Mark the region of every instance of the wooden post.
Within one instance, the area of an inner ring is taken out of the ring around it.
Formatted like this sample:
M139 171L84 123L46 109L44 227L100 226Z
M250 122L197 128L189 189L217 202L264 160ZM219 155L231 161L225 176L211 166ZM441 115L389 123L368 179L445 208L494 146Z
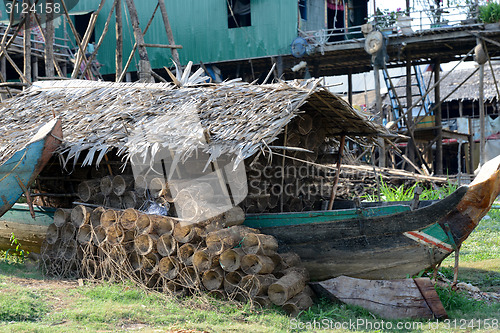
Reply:
M32 81L34 82L38 81L39 72L38 59L37 57L32 57L32 74L33 78Z
M330 200L328 206L328 210L332 210L334 201L335 200L336 192L337 189L340 176L340 171L343 153L343 152L345 145L345 135L342 135L340 142L339 153L338 159L337 162L337 170L334 181L331 195Z
M484 64L480 64L479 89L479 102L478 100L479 105L480 125L480 158L479 165L482 166L485 162L485 144L486 140L485 135L485 119L484 96Z
M24 63L23 72L26 78L31 82L32 78L31 57L31 30L30 26L31 18L31 14L29 10L25 15L26 17L24 24L24 34L23 43ZM31 0L23 0L23 5L31 7Z
M45 42L45 50L44 54L45 66L45 77L54 77L55 75L54 66L53 61L54 63L54 39L55 31L53 23L54 14L51 10L51 13L47 12L46 17ZM46 3L47 7L53 8L53 0L47 0Z
M151 67L146 47L145 46L144 37L140 27L139 20L136 8L133 0L126 0L127 5L132 23L133 33L138 46L139 59L139 69L138 67L139 80L145 82L151 82L153 78L151 74Z
M353 106L352 105L352 98L353 92L352 75L352 68L349 68L348 73L348 99L349 105Z
M474 155L473 150L474 140L472 124L472 118L469 117L468 120L468 124L469 134L468 138L469 144L469 172L470 174L474 174Z
M442 138L442 113L440 99L440 84L436 84L434 90L435 88L435 104L439 106L437 108L435 111L435 121L437 129L436 138L437 136L436 147L436 154L435 158L436 162L436 166L435 175L443 175L443 161ZM440 59L436 58L434 65L434 80L439 83L440 79Z
M118 83L118 78L120 78L123 70L123 40L122 21L122 17L121 0L118 0L116 4L115 10L116 20L115 28L116 32L116 43L115 64L116 70L115 79Z
M412 78L411 74L412 68L411 59L408 53L406 59L406 105L407 111L411 107L413 103L412 92ZM415 143L413 139L414 138L412 126L413 124L413 116L411 112L406 115L406 120L407 126L410 136L407 147L409 147L407 151L409 160L414 163L415 161ZM415 170L411 163L408 166L409 171L414 172ZM402 112L401 108L399 111Z
M6 77L6 59L5 57L1 57L0 62L0 73L4 79L8 79Z
M171 28L168 17L164 0L158 0L159 5L163 20L166 31L167 37L170 45L175 45L174 37ZM174 63L176 64L178 68L182 68L179 66L181 66L179 57L177 49L172 48L171 51Z
M383 125L384 116L382 110L382 100L380 92L380 76L379 69L378 65L374 65L375 92L376 96L376 110L379 115L379 124ZM380 150L379 157L379 167L386 167L386 156L385 143L383 139L379 139L379 146L380 144L379 152Z

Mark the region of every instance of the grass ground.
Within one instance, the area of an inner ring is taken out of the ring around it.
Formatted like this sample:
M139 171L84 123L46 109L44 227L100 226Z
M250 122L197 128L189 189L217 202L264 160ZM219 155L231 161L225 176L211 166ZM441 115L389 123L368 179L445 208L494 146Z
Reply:
M214 332L278 332L299 331L314 332L318 331L411 332L444 332L469 331L496 332L500 330L500 303L489 303L470 299L466 295L438 287L438 293L450 317L450 321L385 321L363 309L321 300L297 319L288 318L279 308L264 310L252 309L247 305L229 304L202 296L183 299L167 298L159 294L147 293L131 285L123 284L78 285L76 281L47 280L42 277L34 264L29 262L17 263L11 260L0 259L0 332L74 332L82 330L93 332L135 331L154 332L173 331L186 333L190 330ZM462 246L459 276L459 281L470 282L485 291L500 292L500 210L490 212L489 219L484 219ZM448 257L442 265L441 272L448 277L452 276L453 259ZM344 328L334 329L342 324Z

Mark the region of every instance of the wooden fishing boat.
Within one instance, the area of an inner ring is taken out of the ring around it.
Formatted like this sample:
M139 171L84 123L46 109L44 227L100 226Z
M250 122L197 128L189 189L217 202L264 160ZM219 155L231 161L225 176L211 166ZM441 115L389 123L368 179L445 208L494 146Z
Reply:
M30 204L31 201L28 190L30 186L52 156L52 155L61 142L62 134L61 119L54 119L42 126L24 148L16 152L2 164L0 166L0 217L7 213L24 192L31 212L32 219L36 219L37 213ZM15 232L16 237L21 237L14 224L16 220L25 224L35 225L39 222L29 222L29 214L23 218L19 217L9 221L13 217L8 217L7 228L5 222L0 223L0 248L3 248L4 243L9 241L11 235L10 232ZM20 216L19 213L13 213L12 214Z
M447 198L427 206L412 211L409 205L400 205L372 208L358 208L336 211L325 211L252 215L246 216L245 225L258 228L264 233L275 236L284 250L294 251L299 255L310 274L312 280L320 281L343 275L352 277L370 279L390 279L405 278L416 274L439 263L457 248L468 236L491 207L500 190L500 156L484 164L478 175L470 185L461 187Z

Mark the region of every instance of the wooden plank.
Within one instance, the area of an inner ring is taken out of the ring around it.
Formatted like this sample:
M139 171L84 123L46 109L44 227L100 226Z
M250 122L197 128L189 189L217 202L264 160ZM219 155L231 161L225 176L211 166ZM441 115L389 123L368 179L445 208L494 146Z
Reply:
M116 21L115 26L116 42L115 65L115 81L118 82L118 78L120 78L123 70L123 40L122 19L122 15L121 0L117 0L115 7L115 13Z
M433 284L432 283L429 278L415 278L414 281L416 285L420 291L426 302L428 306L431 310L433 314L436 319L444 319L448 318L446 311L437 294Z
M412 279L397 280L365 280L342 276L336 278L311 284L314 290L333 300L337 300L347 304L359 306L364 308L387 319L432 319L433 315L419 289Z
M141 29L137 12L134 1L132 0L126 0L127 5L130 16L131 19L134 37L136 41L139 55L139 65L138 72L140 81L149 82L152 80L151 69L149 58L146 47L144 45L144 35Z
M169 43L171 46L175 46L175 43L173 33L170 25L168 16L164 0L158 0L158 2L162 16L163 21ZM181 65L177 49L178 48L171 48L171 51L174 63L176 64L179 69Z

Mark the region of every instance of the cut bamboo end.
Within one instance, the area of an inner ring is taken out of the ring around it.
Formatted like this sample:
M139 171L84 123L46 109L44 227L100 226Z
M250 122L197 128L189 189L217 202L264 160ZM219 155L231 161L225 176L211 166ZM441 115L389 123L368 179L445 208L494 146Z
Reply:
M77 243L74 239L70 239L64 246L63 254L62 256L66 261L70 261L76 258L77 251L77 247L78 247Z
M106 176L100 179L100 189L101 193L105 196L109 196L112 192L112 177L110 176Z
M128 261L133 272L139 271L141 268L141 257L137 252L133 251L131 252L129 252L127 257L128 259Z
M125 209L134 208L138 208L140 207L140 203L139 196L133 191L126 191L123 195L122 200L122 204Z
M132 230L135 226L137 220L139 216L139 212L133 208L129 208L124 211L120 214L119 220L124 230Z
M218 266L219 264L219 256L215 255L212 254L208 249L204 248L205 249L196 250L194 254L193 255L193 266L196 268L198 272L202 272Z
M150 215L150 220L152 221L154 228L156 234L160 236L166 234L171 235L173 232L175 227L175 223L173 219L169 217L157 215Z
M220 288L221 287L224 280L224 275L223 270L219 268L215 268L204 272L202 276L202 283L204 287L208 290L216 290Z
M146 197L146 192L148 188L147 179L147 177L143 175L139 175L135 177L134 188L137 193L140 197Z
M278 246L277 240L273 236L264 234L258 234L248 233L244 238L242 242L242 248L246 254L262 254L266 255L273 254L277 250Z
M68 222L61 228L60 237L60 238L63 243L67 243L74 239L76 231L75 225L72 223Z
M133 230L126 230L124 234L124 237L121 244L125 249L128 252L134 251L135 249L134 241L135 239L135 231Z
M260 295L262 296L257 296L252 300L262 308L269 308L272 304L268 296Z
M180 243L197 242L199 236L196 231L195 227L192 225L187 225L183 226L179 224L176 224L173 231L173 235L176 240Z
M122 175L116 175L112 180L112 185L111 183L113 193L118 196L122 196L127 190L133 187L133 178L132 176Z
M230 249L225 251L220 255L220 259L219 260L221 268L225 271L229 272L233 272L240 268L242 258L245 254L241 248L233 248L235 249Z
M78 230L77 236L76 236L78 243L83 244L89 243L91 241L92 237L92 227L88 224L84 224L86 225L82 225Z
M166 186L165 180L162 178L152 178L149 185L149 190L151 195L153 198L157 198L161 196L164 193Z
M111 209L106 209L101 215L100 220L100 225L101 223L102 227L107 228L114 224L118 221L118 215L116 211Z
M219 300L225 300L228 298L227 293L223 290L210 290L207 295L212 298Z
M187 266L189 266L193 264L193 257L195 250L195 249L194 245L190 243L187 243L178 248L178 253L179 261L183 264Z
M85 224L89 224L90 222L90 217L91 211L92 210L87 207L82 205L77 205L79 206L74 207L71 212L71 221L77 229L78 228Z
M174 296L180 297L185 296L186 292L186 291L183 286L179 284L180 283L173 281L169 280L164 283L164 291L170 293Z
M155 249L156 245L157 238L154 237L154 235L148 234L143 234L136 236L134 242L135 248L138 254L143 255L147 255L153 251Z
M294 317L298 316L301 312L307 309L313 305L313 302L311 297L305 292L301 292L292 298L288 300L284 303L282 307L289 315Z
M54 224L58 227L62 227L65 223L70 221L72 209L69 209L59 208L55 211L54 216Z
M79 197L81 201L86 202L90 201L93 196L100 192L100 180L89 180L87 181L82 182L78 185L77 192Z
M146 255L143 255L142 258L141 263L141 267L144 272L148 274L154 274L158 269L158 264L160 260L158 255L155 253L150 252Z
M120 224L114 223L116 224L114 224L107 228L105 228L107 239L106 237L107 241L110 245L116 245L122 243L124 236L124 231Z
M174 257L165 257L160 260L158 267L159 271L161 275L170 280L172 280L176 278L179 273L180 264L179 263Z
M195 270L193 266L187 266L182 269L179 273L178 277L179 281L183 286L187 288L194 289L198 287L200 283L200 281L198 275Z
M123 205L122 204L122 197L119 196L114 193L112 193L106 198L108 198L108 202L109 206L117 209L121 209Z
M175 254L177 247L177 243L173 236L169 234L164 234L159 237L159 238L157 242L157 250L160 255L164 257L169 256Z
M59 238L60 230L54 223L53 223L48 226L46 234L46 238L45 240L48 244L52 245L56 243Z
M241 282L242 278L242 273L238 271L233 271L235 272L230 272L225 274L224 279L223 286L226 293L230 294L238 290L239 290L239 283Z
M91 212L90 217L90 223L94 228L101 224L101 215L107 210L103 207L101 206L96 208Z
M148 234L152 232L154 227L149 215L145 214L139 216L136 222L135 226L137 234Z
M268 291L268 295L271 301L276 305L282 305L288 300L296 295L303 290L306 284L306 277L297 270L289 270L288 273L274 283L269 286Z
M93 228L92 242L95 244L93 245L100 246L105 241L106 237L106 233L104 228L100 225L99 225Z
M267 274L265 275L248 275L243 277L239 285L242 290L246 291L251 298L260 295L265 295L267 292L269 286L277 280L272 274Z
M241 260L241 268L244 273L252 275L257 274L268 274L273 272L274 268L274 263L271 258L262 255L246 254Z

